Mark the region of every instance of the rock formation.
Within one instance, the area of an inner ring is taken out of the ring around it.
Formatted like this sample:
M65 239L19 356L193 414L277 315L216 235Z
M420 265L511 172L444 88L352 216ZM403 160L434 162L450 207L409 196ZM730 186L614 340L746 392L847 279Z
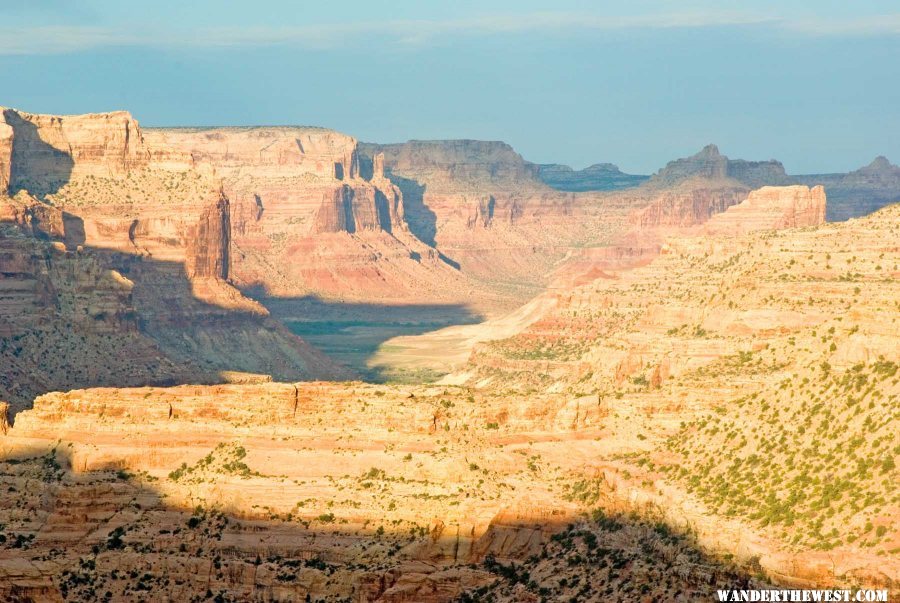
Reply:
M33 115L8 109L2 112L9 134L9 189L15 197L0 197L1 245L6 248L0 329L16 337L17 344L5 345L3 353L12 368L4 373L0 396L11 401L17 411L36 394L49 388L118 383L130 385L190 379L204 381L221 379L220 371L241 371L288 376L339 375L343 372L267 316L267 310L232 287L232 204L211 170L179 150L155 155L135 120L125 112L65 117ZM75 344L68 354L57 352Z
M12 153L13 131L12 127L3 120L0 120L0 194L6 194L10 188L12 159Z
M847 174L804 175L794 177L801 183L810 185L819 184L824 186L829 199L828 221L841 221L869 214L889 204L900 201L900 167L892 164L883 156L879 156L868 165Z
M384 157L383 162L393 175L417 181L432 189L444 192L481 191L493 188L521 188L529 186L540 189L544 188L537 176L540 168L527 162L506 143L493 141L459 140L414 141L398 144L373 144L367 143L360 145L360 153L368 158L380 153Z
M404 218L404 205L400 190L384 177L381 159L376 170L370 157L361 169L355 138L320 128L236 128L147 130L145 135L154 163L178 163L187 156L196 168L214 173L221 181L222 190L230 201L233 251L230 278L237 286L264 296L303 298L312 295L330 299L359 298L367 300L402 301L417 295L447 296L445 284L463 279L439 259L437 253L408 232Z
M716 181L720 181L728 179L739 182L749 188L755 188L766 185L776 185L791 184L791 179L786 174L781 163L775 160L759 161L731 160L720 153L716 145L709 144L695 155L670 162L663 168L649 179L648 184L659 187L671 186L692 178L701 178Z
M125 111L109 113L68 116L35 115L1 107L3 123L13 130L9 187L11 194L25 189L38 196L54 192L73 179L88 177L122 177L132 170L146 165L149 157L136 121Z
M5 460L0 461L2 544L0 548L0 594L20 593L51 600L85 600L93 592L110 593L110 601L124 601L150 587L165 598L186 599L210 592L225 599L260 600L347 599L364 602L410 601L447 602L497 583L500 567L541 552L551 537L577 524L586 504L550 482L575 483L572 465L557 460L579 440L533 441L561 409L557 397L475 396L461 389L311 383L82 390L41 396L4 437ZM683 588L707 593L712 585L691 572L717 571L716 584L738 583L742 574L703 556L688 539L676 545L685 576L672 579ZM641 572L663 573L668 565L666 554L643 551L630 580L657 589ZM660 540L650 527L628 521L628 536L649 546ZM590 521L583 527L613 540L611 526ZM20 563L22 552L34 558L27 566Z
M709 233L738 234L760 230L817 226L825 223L826 215L826 194L822 185L811 188L798 185L783 187L766 186L750 192L745 200L712 217L704 226L703 231Z

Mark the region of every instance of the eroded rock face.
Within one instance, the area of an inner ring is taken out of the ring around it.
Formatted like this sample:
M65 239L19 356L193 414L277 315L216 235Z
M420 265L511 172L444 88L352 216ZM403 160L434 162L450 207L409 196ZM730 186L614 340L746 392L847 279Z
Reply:
M2 108L3 120L13 131L9 185L11 194L21 190L29 190L32 194L43 195L56 191L72 179L90 176L99 177L122 177L131 170L147 165L149 156L138 125L128 112L121 112L67 116L38 115Z
M709 188L702 186L682 191L676 190L663 192L653 196L649 205L636 213L635 222L642 229L658 228L665 229L694 226L702 224L715 215L724 212L730 207L739 203L747 197L747 190L742 187L731 187Z
M192 374L190 366L178 367L169 362L151 339L141 334L133 295L134 283L96 254L66 243L71 234L62 213L20 192L15 198L0 204L0 270L3 285L0 289L0 355L4 368L0 376L0 396L12 403L12 412L20 410L38 394L49 389L67 388L83 384L119 383L124 384L159 383L171 379L186 379Z
M3 110L11 137L9 158L10 191L21 189L12 197L0 197L5 273L0 329L18 338L2 350L13 368L5 372L3 396L10 398L17 410L39 392L51 388L110 383L134 384L183 380L216 381L225 370L294 376L342 372L271 318L262 306L240 294L231 284L233 259L232 204L211 168L180 149L155 155L137 124L127 113L56 117Z
M214 172L230 202L233 247L230 278L240 287L286 299L315 295L324 297L375 300L409 300L413 295L447 297L445 284L463 280L449 266L439 261L437 253L407 230L401 191L383 176L383 161L366 160L361 173L355 138L319 128L240 128L151 130L146 134L154 161L177 161L179 157L189 157L196 167Z
M731 159L720 154L716 145L709 145L694 156L673 161L650 178L644 186L648 200L647 207L636 212L634 221L642 229L659 229L664 237L666 229L699 225L744 200L752 189L762 186L787 184L791 181L778 161L758 162Z
M820 186L812 187L796 186L778 187L766 186L751 192L744 201L715 216L706 223L703 231L711 233L739 234L757 230L794 228L808 226L817 226L825 223L826 213L826 197L824 187Z
M610 242L627 228L626 216L632 199L602 197L600 193L575 194L551 189L538 178L540 167L527 162L505 143L465 140L415 141L391 145L362 144L359 151L364 166L382 153L385 174L402 191L404 219L413 235L437 250L468 279L477 301L502 289L502 294L523 302L546 284L555 264L575 247Z
M12 158L12 151L13 131L12 127L3 120L0 120L0 194L6 194L10 186Z
M415 141L399 145L360 145L350 136L319 128L286 127L141 130L127 113L64 117L30 115L10 110L5 113L25 134L9 150L23 165L18 181L11 170L11 187L23 186L83 220L86 244L185 264L190 277L218 275L255 294L286 299L311 296L390 304L417 302L473 304L491 312L523 302L547 284L558 262L579 248L613 243L636 222L645 229L697 224L730 205L747 192L746 184L768 169L763 163L732 162L711 151L661 171L657 184L620 193L569 193L552 190L538 178L539 170L503 143L472 141ZM220 199L227 199L230 235L210 222L211 211L224 220ZM659 188L667 173L680 182L675 192ZM646 213L628 218L628 213L649 205Z
M222 193L215 205L205 208L196 225L188 234L188 238L186 254L192 266L188 268L188 278L201 277L228 280L230 276L231 260L231 238L232 234L230 210L230 203L226 196Z

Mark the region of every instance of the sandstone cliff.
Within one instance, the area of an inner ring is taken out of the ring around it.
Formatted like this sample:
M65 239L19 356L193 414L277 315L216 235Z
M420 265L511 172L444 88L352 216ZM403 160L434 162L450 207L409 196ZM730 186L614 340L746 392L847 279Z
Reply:
M35 115L1 107L3 121L12 131L11 165L9 187L11 194L23 189L39 196L56 191L72 179L88 177L121 177L133 169L146 165L149 158L137 122L126 112L65 116Z
M361 144L360 155L363 166L378 154L383 154L384 173L403 193L404 218L412 234L436 250L468 279L471 296L467 302L481 303L486 298L501 296L501 309L509 309L531 297L545 285L554 266L575 248L610 242L627 228L626 216L630 200L604 197L598 193L576 194L554 190L539 180L539 166L527 162L506 143L468 140L414 141L393 145ZM490 314L498 309L495 304L487 307Z
M558 263L580 249L617 242L635 224L646 231L699 224L744 197L749 182L780 179L776 164L730 161L710 147L696 157L671 164L645 186L618 193L567 193L550 189L538 178L540 170L503 143L472 141L414 141L399 145L360 145L352 137L322 128L285 127L142 130L127 113L56 117L6 110L4 114L21 131L9 146L10 164L22 164L17 175L10 169L9 190L22 187L83 220L84 244L186 264L189 278L219 276L262 298L343 300L397 304L423 301L474 305L488 313L508 309L528 299L548 283ZM659 236L645 233L647 248Z
M443 284L462 281L449 266L440 261L436 253L406 229L402 192L383 175L382 160L366 159L362 171L355 138L322 128L284 127L180 129L148 130L146 136L154 163L177 163L179 157L189 157L195 168L214 172L230 202L233 250L230 277L238 286L265 296L302 298L312 296L387 301L406 301L415 295L448 297Z
M12 159L13 128L3 120L0 120L0 194L6 194L10 188Z
M34 115L8 109L3 111L10 151L8 155L9 189L16 197L0 197L0 212L9 278L4 280L4 329L18 338L19 344L3 348L15 369L3 375L6 384L0 397L11 399L17 410L35 394L50 388L109 383L137 384L185 380L220 380L220 371L242 371L290 377L344 374L337 367L268 317L265 308L241 295L231 284L233 260L232 206L214 171L177 148L157 161L136 121L125 112L65 117ZM82 353L58 354L71 340L83 343ZM95 369L82 369L93 362L101 364Z
M826 215L826 196L824 186L810 187L795 185L783 187L766 186L750 192L746 199L711 218L704 226L703 231L707 233L739 234L758 230L792 228L807 226L817 226L825 223Z
M793 183L778 161L756 162L741 160L731 160L720 153L715 145L709 145L695 155L673 161L654 175L633 194L641 194L647 199L646 207L637 211L634 218L636 225L643 230L654 229L659 231L658 236L665 236L667 229L699 225L715 215L744 200L751 189L768 185L781 185Z

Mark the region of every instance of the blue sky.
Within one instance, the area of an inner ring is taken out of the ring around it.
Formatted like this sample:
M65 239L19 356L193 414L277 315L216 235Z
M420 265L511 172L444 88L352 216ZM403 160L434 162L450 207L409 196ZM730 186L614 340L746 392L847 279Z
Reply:
M900 164L900 8L895 1L850 2L795 0L741 2L674 0L615 2L460 1L452 2L349 0L341 2L191 0L144 2L111 0L4 0L0 5L0 104L34 112L73 113L128 109L145 125L305 124L332 127L366 141L393 142L416 138L471 138L508 141L529 160L582 166L608 160L631 172L648 173L713 141L730 157L782 160L790 172L846 171L863 165L880 153Z

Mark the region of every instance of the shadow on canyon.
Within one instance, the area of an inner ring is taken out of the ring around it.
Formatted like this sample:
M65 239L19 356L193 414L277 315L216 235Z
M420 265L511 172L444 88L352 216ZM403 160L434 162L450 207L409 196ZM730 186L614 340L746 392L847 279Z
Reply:
M74 165L74 160L69 154L54 147L41 139L36 125L23 118L14 110L8 109L3 112L4 121L13 129L13 138L11 164L13 166L10 176L9 193L11 197L22 190L26 190L31 194L43 200L49 195L56 193L69 182ZM30 165L35 163L41 168L36 178L31 174L21 172L16 166Z
M196 505L189 507L170 503L159 481L176 479L177 469L162 479L131 468L125 458L95 462L87 448L61 440L6 451L0 457L0 498L8 512L0 529L0 597L13 602L144 600L150 596L182 601L426 601L430 603L486 601L501 593L527 593L528 599L582 601L605 590L607 598L656 595L656 600L681 600L690 594L711 596L717 588L747 589L767 586L757 562L740 567L703 551L693 536L636 513L594 511L584 516L508 523L497 519L480 535L461 545L459 536L441 522L404 530L377 516L355 527L336 521L334 514L302 516L298 508L286 513L206 502L203 484L196 486ZM564 568L537 582L534 578L550 565ZM394 586L401 590L384 596ZM567 572L569 582L558 577Z
M461 268L460 263L450 258L438 250L436 241L437 227L437 220L435 212L426 205L424 201L425 192L427 186L415 180L396 175L391 170L385 169L385 175L393 184L399 188L402 194L404 215L404 219L410 232L421 241L430 247L438 251L438 256L440 260L457 270Z
M395 336L419 334L449 325L479 323L483 318L462 305L389 305L329 302L311 296L285 299L258 298L272 311L270 317L253 311L252 302L234 303L232 285L214 278L191 278L183 262L155 259L145 251L132 253L86 245L82 218L38 204L27 210L28 223L0 222L0 228L15 230L1 240L10 258L28 258L26 267L0 257L0 274L23 303L11 314L0 313L0 357L9 361L0 378L0 400L10 401L13 413L29 407L36 396L50 391L103 386L115 387L162 386L184 383L210 384L226 382L234 372L268 376L277 381L364 379L379 382L391 378L381 370L368 368L367 362L383 342ZM124 276L129 286L111 282Z
M412 304L394 305L359 302L343 302L323 299L313 295L295 298L281 298L267 297L259 287L247 292L266 306L273 316L282 322L293 332L325 354L348 367L365 381L379 383L398 380L407 381L427 381L441 375L420 372L404 374L383 366L369 366L370 362L383 344L394 337L418 335L451 326L477 324L486 318L463 304Z

